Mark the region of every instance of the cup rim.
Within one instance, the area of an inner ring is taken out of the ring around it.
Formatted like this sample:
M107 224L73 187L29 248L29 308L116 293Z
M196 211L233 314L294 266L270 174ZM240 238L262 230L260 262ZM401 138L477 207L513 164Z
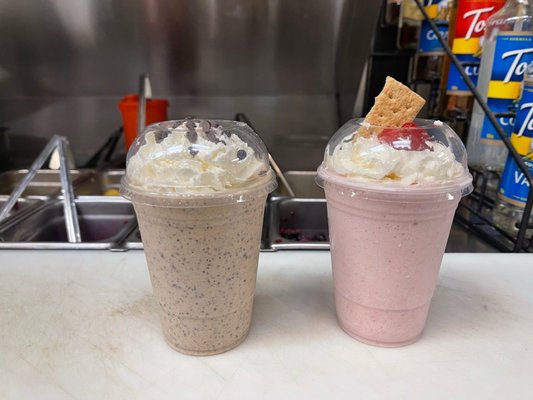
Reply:
M271 168L263 179L257 179L247 186L243 186L228 190L216 192L158 192L154 190L144 189L138 186L132 185L126 175L122 178L121 183L120 192L123 197L133 202L162 207L175 208L197 208L224 205L238 203L248 201L256 198L261 195L270 193L278 186L276 178Z
M404 130L409 131L409 130L432 129L440 127L445 123L442 121L433 119L415 118L412 122L416 123L416 126L402 127L398 127L379 125L372 124L365 122L365 118L355 118L351 120L351 121L360 125L364 126L378 130L389 129L400 130Z
M463 197L473 192L472 179L472 175L468 172L457 178L443 183L429 184L402 185L392 182L367 181L363 180L351 179L328 170L322 162L317 171L317 183L320 187L324 187L324 183L332 183L346 187L350 189L372 193L380 193L397 194L417 196L451 194L459 194Z

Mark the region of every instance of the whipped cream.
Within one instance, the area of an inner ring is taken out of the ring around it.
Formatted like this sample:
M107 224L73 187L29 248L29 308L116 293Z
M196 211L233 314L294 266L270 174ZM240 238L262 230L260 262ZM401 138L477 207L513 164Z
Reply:
M201 120L187 120L176 126L163 129L158 125L144 135L144 142L128 160L127 173L130 184L148 190L166 193L201 192L216 192L228 190L245 185L267 173L268 165L258 157L253 149L236 134L224 129L220 125Z
M412 151L398 150L386 143L382 143L375 135L367 138L360 136L355 141L346 140L337 145L331 156L327 158L326 167L339 174L355 180L389 182L404 185L442 183L455 179L464 175L464 167L456 160L454 155L449 148L440 143L431 141L425 142L432 150Z

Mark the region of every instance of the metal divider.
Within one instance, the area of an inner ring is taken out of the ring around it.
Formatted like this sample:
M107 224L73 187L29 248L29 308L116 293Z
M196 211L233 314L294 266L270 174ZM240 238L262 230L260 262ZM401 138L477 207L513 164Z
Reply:
M6 217L36 174L56 148L59 155L60 178L63 196L63 210L65 218L65 224L69 242L72 243L81 243L81 236L72 183L70 176L69 163L67 157L69 150L69 144L67 138L63 136L54 135L33 163L27 174L15 188L9 198L0 211L0 222Z

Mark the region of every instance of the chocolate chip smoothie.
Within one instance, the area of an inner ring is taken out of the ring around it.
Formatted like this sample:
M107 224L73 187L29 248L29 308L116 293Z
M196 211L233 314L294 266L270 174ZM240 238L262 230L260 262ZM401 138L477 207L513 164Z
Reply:
M155 298L157 302L164 335L170 346L183 353L195 355L209 355L224 352L236 346L244 340L250 327L264 208L267 194L276 186L262 142L246 125L227 121L210 121L188 120L166 122L148 128L128 158L127 176L123 185L123 193L132 199L139 223Z

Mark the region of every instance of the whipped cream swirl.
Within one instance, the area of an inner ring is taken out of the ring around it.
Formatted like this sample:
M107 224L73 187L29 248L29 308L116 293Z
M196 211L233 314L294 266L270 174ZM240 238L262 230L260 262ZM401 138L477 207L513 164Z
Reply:
M440 143L432 141L426 142L430 149L419 151L412 151L398 150L386 143L381 143L376 136L367 137L358 136L354 142L350 139L338 144L331 156L327 158L327 168L339 174L355 180L389 182L407 186L417 184L444 183L460 177L465 174L464 168L461 163L456 160L454 155L449 148Z
M127 175L131 185L148 190L165 193L202 192L216 192L229 190L246 185L255 180L266 175L268 166L256 154L253 148L236 134L216 124L203 120L186 120L174 126L166 125L166 130L156 125L153 130L145 133L144 142L128 160Z

